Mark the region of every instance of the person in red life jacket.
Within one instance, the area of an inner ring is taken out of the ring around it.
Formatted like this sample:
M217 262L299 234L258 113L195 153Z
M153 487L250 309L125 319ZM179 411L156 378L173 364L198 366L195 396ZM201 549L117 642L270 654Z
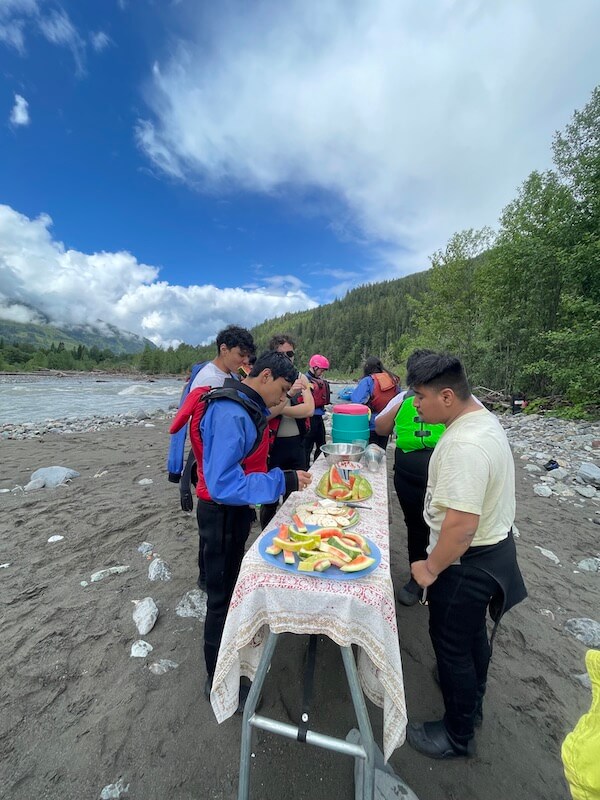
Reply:
M304 469L305 463L304 438L310 425L309 419L314 411L314 404L309 382L306 376L300 374L282 403L271 410L268 422L270 437L270 443L268 463L270 468L278 467L284 470ZM272 337L268 346L270 351L284 353L294 364L296 344L288 334L277 334ZM264 530L277 511L278 503L262 504L260 511L260 527ZM288 497L284 494L283 501Z
M289 358L280 353L266 352L258 358L248 377L240 382L226 381L223 388L202 395L191 415L190 435L198 466L197 501L197 516L199 531L204 543L204 555L207 589L207 612L204 631L204 652L207 674L204 691L208 699L228 607L244 553L244 548L254 516L251 504L272 502L285 493L304 488L310 484L313 476L302 470L284 472L277 467L267 472L268 432L266 421L268 409L281 403L297 377L297 372ZM243 685L240 690L240 711L245 702L249 688ZM232 390L237 397L226 396ZM188 412L193 402L190 398Z
M180 403L181 407L189 393L199 387L222 387L227 379L239 379L238 371L249 364L251 358L255 358L255 347L252 335L247 329L234 325L229 325L218 333L216 339L217 355L214 359L193 367L191 379L184 389ZM192 492L191 488L197 479L196 458L192 447L189 452L180 480L180 496L182 509L189 512L193 510ZM178 460L183 463L185 444L185 427L180 432L171 437L169 461L173 460L173 452L177 452ZM197 584L201 590L206 591L206 581L203 560L203 545L201 537L199 541L198 560L199 574Z
M388 403L400 390L400 381L398 376L385 369L380 359L370 355L365 361L363 367L364 376L353 391L349 400L353 403L360 403L368 406L371 411L369 443L374 443L385 449L390 436L378 434L375 429L375 423L376 415L383 410Z
M314 404L314 413L310 420L310 429L305 437L304 443L305 449L305 465L308 470L313 449L315 446L314 461L320 454L320 449L326 440L324 421L325 406L330 403L331 393L329 383L324 377L325 372L330 368L329 360L321 354L314 354L309 361L309 369L306 375L311 385Z

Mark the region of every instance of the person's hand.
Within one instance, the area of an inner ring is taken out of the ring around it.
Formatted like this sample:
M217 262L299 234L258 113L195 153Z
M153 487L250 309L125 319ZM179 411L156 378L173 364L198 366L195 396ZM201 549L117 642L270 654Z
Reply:
M309 382L305 375L300 373L288 392L290 395L298 393L309 388Z
M427 565L427 560L419 560L421 561L416 561L411 564L411 575L421 588L425 588L428 587L434 583L438 576L431 572Z
M297 470L296 473L298 481L298 490L302 490L309 486L312 481L312 477L311 473L301 470Z

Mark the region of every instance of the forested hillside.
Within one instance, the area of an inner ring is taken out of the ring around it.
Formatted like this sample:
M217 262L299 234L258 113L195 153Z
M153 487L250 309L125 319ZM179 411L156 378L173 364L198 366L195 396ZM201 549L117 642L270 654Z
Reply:
M577 413L598 410L600 391L600 88L595 89L589 102L552 141L554 169L530 174L502 213L498 228L457 232L443 249L432 255L430 270L399 279L360 287L331 304L266 321L252 330L260 350L273 333L287 332L297 339L298 366L304 368L311 353L319 352L331 359L331 377L359 377L364 356L379 355L387 366L403 375L403 362L414 346L428 346L456 353L464 360L472 383L509 392L521 391L532 397L557 395ZM215 357L214 346L195 348L183 344L177 350L157 351L148 347L140 354L119 359L120 365L149 372L185 372L193 362ZM0 342L0 368L8 369L15 364L7 349L12 343ZM38 367L41 356L30 354L19 362L22 369ZM98 366L111 366L111 358L99 359Z

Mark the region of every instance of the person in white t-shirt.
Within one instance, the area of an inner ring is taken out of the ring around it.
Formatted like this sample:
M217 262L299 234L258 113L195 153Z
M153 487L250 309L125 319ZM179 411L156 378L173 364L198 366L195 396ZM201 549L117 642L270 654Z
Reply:
M238 372L245 364L249 356L255 355L255 347L253 338L248 330L234 325L231 325L219 332L216 339L217 353L216 358L206 364L196 375L190 387L190 391L203 386L210 386L214 388L222 386L227 378L238 377Z
M515 485L513 457L504 430L495 416L482 407L471 394L463 366L457 357L434 352L418 360L407 375L407 383L415 392L415 407L425 423L443 423L447 428L437 443L430 460L424 512L431 533L427 558L411 564L413 578L427 593L430 617L430 634L436 657L445 710L443 720L408 725L407 736L412 747L430 757L442 759L473 755L474 749L474 727L481 722L483 700L491 651L486 625L487 607L497 625L503 613L526 597L526 590L518 567L512 530L515 514Z

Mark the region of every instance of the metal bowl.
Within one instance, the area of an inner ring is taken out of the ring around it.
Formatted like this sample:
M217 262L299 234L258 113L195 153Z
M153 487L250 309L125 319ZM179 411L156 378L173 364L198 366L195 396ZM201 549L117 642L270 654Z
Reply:
M345 460L356 461L360 462L365 451L365 448L359 445L347 443L329 443L321 446L321 452L325 455L327 463L331 466Z

